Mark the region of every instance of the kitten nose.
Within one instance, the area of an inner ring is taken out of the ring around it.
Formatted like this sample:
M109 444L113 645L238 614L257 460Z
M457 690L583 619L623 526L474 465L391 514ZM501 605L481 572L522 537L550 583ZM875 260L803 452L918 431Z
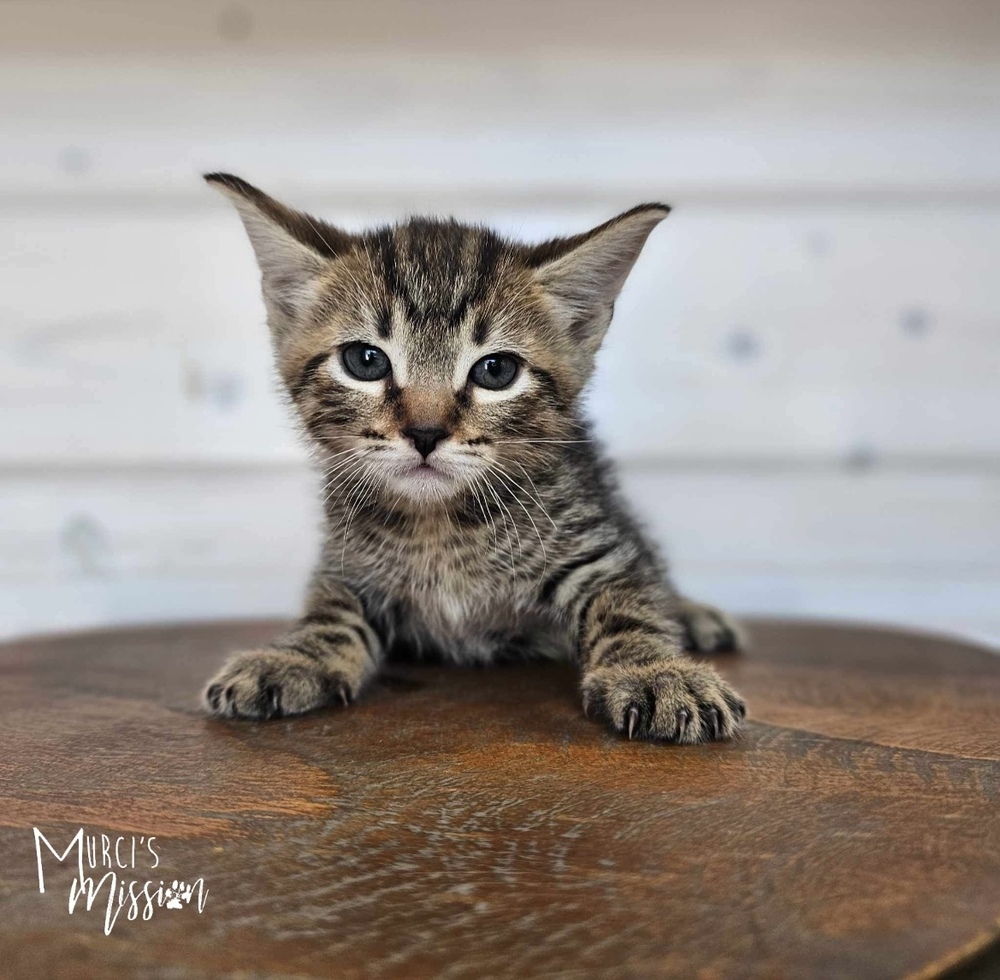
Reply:
M440 441L447 437L448 433L444 428L420 427L409 427L402 432L404 436L410 439L415 447L425 460Z

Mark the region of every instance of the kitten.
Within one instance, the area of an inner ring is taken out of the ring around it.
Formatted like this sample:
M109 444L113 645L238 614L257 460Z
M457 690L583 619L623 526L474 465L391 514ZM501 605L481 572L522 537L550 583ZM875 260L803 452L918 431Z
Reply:
M325 475L326 538L301 619L268 648L235 654L210 683L203 696L209 711L220 716L268 719L354 700L388 657L401 656L483 664L507 658L549 657L578 663L584 711L630 737L693 743L732 736L745 718L744 702L709 666L688 658L684 650L715 651L738 646L737 629L720 611L679 598L654 552L621 501L578 406L620 289L651 231L669 212L662 204L642 204L583 234L527 246L452 220L416 219L356 236L286 207L237 177L212 173L205 178L235 203L259 263L277 366Z

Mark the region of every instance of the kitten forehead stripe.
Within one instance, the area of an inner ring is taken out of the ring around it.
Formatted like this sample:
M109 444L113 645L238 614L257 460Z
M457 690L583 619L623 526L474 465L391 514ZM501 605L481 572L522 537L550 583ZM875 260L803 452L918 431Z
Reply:
M297 380L291 388L290 392L293 398L299 398L309 388L321 366L326 362L331 355L331 351L321 351L310 358L301 371Z
M492 324L488 316L484 314L480 314L476 319L473 330L472 337L474 343L479 346L483 345L489 336Z

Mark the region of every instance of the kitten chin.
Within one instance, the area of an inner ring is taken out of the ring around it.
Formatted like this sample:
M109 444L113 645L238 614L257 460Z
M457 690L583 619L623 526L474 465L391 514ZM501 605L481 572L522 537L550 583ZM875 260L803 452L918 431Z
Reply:
M583 710L626 737L690 743L731 737L746 715L742 699L712 668L685 655L734 648L742 635L722 612L680 598L655 550L626 508L578 405L620 289L651 231L669 212L665 205L642 204L589 231L532 245L510 241L485 228L447 220L417 219L355 235L287 207L236 177L216 173L206 178L234 201L258 259L277 365L307 435L323 458L325 541L300 620L269 647L233 656L205 690L208 710L225 717L274 718L353 701L395 648L440 652L450 662L487 664L504 658L565 657L578 664Z

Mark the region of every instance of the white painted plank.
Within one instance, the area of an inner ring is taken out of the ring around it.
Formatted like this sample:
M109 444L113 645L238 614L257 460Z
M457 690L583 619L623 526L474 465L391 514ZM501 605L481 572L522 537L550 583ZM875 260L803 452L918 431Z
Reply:
M464 3L459 0L382 0L377 4L356 0L327 4L306 0L247 0L225 7L189 0L3 0L0 51L90 52L116 56L129 49L148 54L164 49L176 55L235 49L271 53L327 50L355 45L392 49L409 48L435 53L471 51L514 55L543 46L555 58L561 51L576 50L594 55L623 49L655 52L675 59L758 53L769 55L845 57L852 54L914 62L973 61L990 58L1000 40L1000 27L991 4L976 0L953 0L946 6L934 0L845 0L835 5L787 0L746 0L738 5L697 0L619 0L612 9L602 0L510 0L502 6Z
M130 578L158 574L178 576L209 569L235 577L247 570L277 570L280 574L297 573L309 565L318 547L321 518L317 482L306 468L277 467L271 470L208 468L201 470L118 470L43 474L32 472L6 475L0 483L0 581L36 578L54 581L64 578Z
M852 473L831 469L734 472L624 468L624 489L653 535L679 564L698 563L735 570L772 565L849 574L860 567L933 576L938 571L1000 569L1000 472L945 473L886 470ZM317 543L316 476L300 467L246 468L185 468L6 473L0 485L0 578L86 574L113 576L202 569L298 568L310 562Z
M852 475L829 470L746 473L626 470L624 488L656 540L665 546L681 588L748 613L840 616L903 623L985 636L1000 634L1000 475L877 471ZM278 467L268 469L133 470L7 475L0 484L0 634L107 622L294 613L319 540L314 478L305 469Z
M189 178L200 169L246 169L266 181L312 188L420 188L446 197L455 188L628 189L646 195L837 188L995 195L1000 191L1000 29L987 4L956 0L947 5L899 0L824 5L766 0L727 5L724 17L706 3L571 3L466 4L253 2L222 8L191 2L7 2L0 7L0 189L9 195L116 194L125 189L194 198Z
M689 594L746 616L770 616L879 624L908 630L946 634L982 643L1000 654L1000 618L997 614L1000 579L997 575L951 575L945 580L912 578L904 575L860 571L849 577L833 573L795 571L792 575L771 569L728 574L712 567L686 569L682 579Z
M734 572L780 567L847 577L863 570L918 576L933 581L957 573L975 573L1000 568L1000 473L942 473L887 470L855 473L822 469L802 471L699 472L625 468L623 486L642 520L679 569L695 565Z
M792 214L678 212L659 229L624 292L604 351L602 375L593 400L594 412L612 446L622 455L645 455L652 440L663 453L696 456L865 453L915 455L996 453L1000 429L1000 282L992 271L1000 248L1000 211L932 209L803 209Z
M683 580L689 594L744 616L771 616L852 621L947 634L986 644L1000 652L1000 618L996 615L1000 576L950 578L947 582L912 580L898 575L858 574L848 581L841 576L801 572L789 575L770 569L736 574L698 568L685 574ZM174 622L236 618L294 617L298 612L304 587L303 578L260 570L250 575L226 576L214 571L198 575L171 576L165 573L130 579L101 579L14 583L0 587L0 639L33 633L62 631L114 625Z
M722 459L751 456L821 458L854 454L930 458L995 457L1000 448L1000 281L993 272L1000 249L1000 208L817 208L722 210L682 207L656 230L619 303L591 400L602 434L620 457ZM265 461L302 459L294 428L277 395L253 260L237 219L206 189L203 209L190 212L0 211L6 233L0 246L0 459L23 461ZM608 215L583 206L564 212L526 212L513 205L477 215L528 239L582 229ZM341 211L331 216L357 228L359 215Z
M192 75L182 93L172 92L173 79L143 85L137 68L87 86L87 65L30 64L9 67L0 84L10 92L15 71L22 84L37 72L37 82L65 69L80 94L59 93L47 103L64 106L65 119L21 101L44 86L32 85L1 113L0 184L8 196L63 194L112 195L126 190L194 199L192 177L208 169L252 172L259 181L321 191L333 183L346 195L355 189L371 197L371 188L414 188L446 198L451 189L469 196L478 188L544 188L553 193L629 191L642 197L724 194L732 189L776 195L838 188L860 194L932 191L995 198L1000 187L1000 110L993 106L979 116L952 104L936 113L891 107L875 112L864 90L832 108L786 107L782 95L811 88L812 79L786 78L776 91L747 106L738 94L710 112L696 114L684 107L651 107L635 116L567 118L563 103L539 93L524 94L502 111L484 114L478 86L461 86L445 97L403 78L398 89L415 94L413 104L359 107L356 116L317 111L275 98L274 91L296 90L307 67L259 82L260 90L228 92L225 86L232 73L215 66ZM688 86L670 74L652 81L625 77L617 103L634 90L671 91ZM207 103L200 117L170 120L166 106ZM354 91L332 91L324 85L324 106L356 105ZM232 120L227 103L255 107L253 120ZM107 91L127 92L136 105L131 113L108 99ZM604 94L583 89L582 104L588 105ZM711 87L691 98L694 105L712 98ZM258 109L276 102L267 118ZM875 78L869 93L881 91Z
M477 190L542 189L549 195L627 194L645 198L696 198L825 194L833 190L860 200L895 195L967 198L995 202L1000 189L1000 111L969 119L949 111L936 118L889 111L858 120L847 105L836 112L777 112L772 108L720 111L712 122L683 110L650 112L637 120L580 119L568 125L555 105L532 121L520 112L536 102L533 94L518 101L516 118L474 126L482 107L472 102L465 127L456 124L446 101L425 121L419 112L388 110L383 117L333 120L304 118L290 132L278 123L290 107L277 107L273 125L262 119L241 132L222 111L206 119L201 130L193 131L190 120L172 127L148 108L171 98L150 88L140 95L148 123L118 126L77 112L71 120L44 119L27 130L15 124L12 111L0 115L5 131L0 143L0 186L9 200L29 196L43 204L52 194L112 197L122 191L190 201L196 197L192 182L199 172L222 170L252 173L259 182L323 192L332 182L344 196L374 197L376 188L391 192L408 203L426 195L448 207L453 197L473 198ZM108 84L117 87L134 84L127 72ZM330 92L331 104L342 104L352 93ZM258 92L231 96L259 106ZM207 73L196 85L220 86L220 80ZM103 105L100 90L89 96L88 104Z
M275 573L225 576L217 572L209 572L201 575L159 573L137 578L15 582L0 588L0 639L31 634L57 632L107 626L247 618L293 617L298 613L305 586L305 578ZM192 678L192 684L198 685L202 678Z

